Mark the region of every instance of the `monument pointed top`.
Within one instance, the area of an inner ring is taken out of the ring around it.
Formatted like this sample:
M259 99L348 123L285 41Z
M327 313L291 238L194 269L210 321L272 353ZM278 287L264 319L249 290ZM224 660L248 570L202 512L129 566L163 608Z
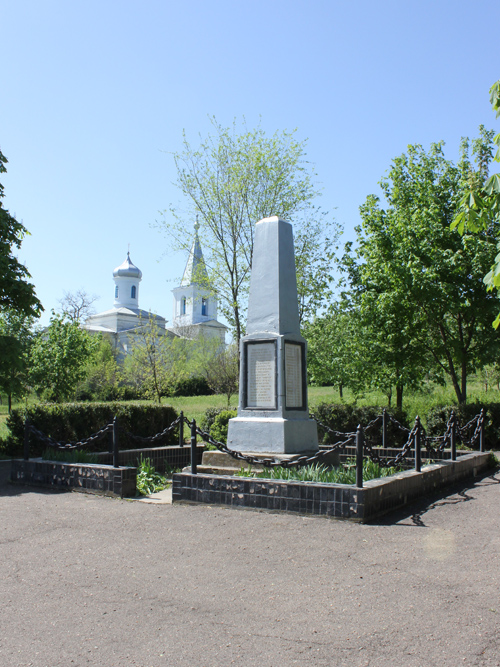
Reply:
M299 315L292 224L275 216L259 220L256 225L248 307L247 334L265 333L288 334L300 334Z

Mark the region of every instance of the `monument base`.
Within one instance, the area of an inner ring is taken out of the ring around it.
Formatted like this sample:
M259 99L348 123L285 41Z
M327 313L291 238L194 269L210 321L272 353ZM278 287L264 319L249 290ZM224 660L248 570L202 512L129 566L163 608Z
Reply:
M237 417L229 420L227 444L228 448L240 452L278 453L285 454L313 453L318 451L318 444L317 425L315 421L308 419L295 419L246 417Z

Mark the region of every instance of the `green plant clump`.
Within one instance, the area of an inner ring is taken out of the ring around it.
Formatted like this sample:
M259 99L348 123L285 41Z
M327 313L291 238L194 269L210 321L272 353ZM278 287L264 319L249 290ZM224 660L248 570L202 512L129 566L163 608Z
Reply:
M46 460L59 462L76 463L94 464L98 463L98 457L94 454L90 452L74 449L68 450L52 448L48 448L42 453L42 458Z
M317 463L297 468L285 468L279 467L267 469L259 474L243 468L239 471L238 476L268 479L276 479L288 481L307 481L319 483L342 484L355 484L356 478L356 470L354 460L349 460L346 466L330 469L322 464ZM363 480L366 481L395 474L401 470L394 467L385 468L380 466L369 459L364 459L363 466Z
M163 490L168 487L168 482L167 478L156 471L152 463L150 458L145 458L141 457L138 461L136 486L137 490L140 495L149 495Z

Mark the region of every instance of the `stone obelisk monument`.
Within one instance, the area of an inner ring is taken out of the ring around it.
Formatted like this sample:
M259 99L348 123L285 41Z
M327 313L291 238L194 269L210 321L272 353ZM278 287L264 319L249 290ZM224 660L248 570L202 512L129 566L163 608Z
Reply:
M307 399L306 358L306 341L300 334L292 225L276 217L262 219L256 226L250 287L246 336L240 341L240 382L238 416L229 421L227 444L229 448L240 452L288 454L318 451L317 424L309 418Z

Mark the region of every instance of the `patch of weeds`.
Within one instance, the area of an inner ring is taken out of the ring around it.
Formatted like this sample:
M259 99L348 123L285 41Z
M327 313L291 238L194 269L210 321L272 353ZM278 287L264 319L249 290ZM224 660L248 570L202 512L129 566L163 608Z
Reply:
M500 461L496 455L492 452L490 452L488 458L488 462L487 462L489 470L490 469L497 469L500 465Z
M142 456L138 459L137 472L137 479L136 486L137 490L140 495L150 495L165 489L169 483L166 477L155 470L150 458L144 458Z
M71 463L76 463L97 464L99 461L97 455L90 452L75 449L69 450L51 448L47 448L42 455L42 459L51 461Z
M250 470L242 468L236 475L243 477L252 477L266 479L279 479L293 481L308 481L320 483L343 484L355 484L356 476L355 460L349 460L346 465L335 468L329 468L322 464L317 463L297 468L284 468L280 467L267 469L260 473L255 473ZM401 470L394 467L387 468L383 467L369 459L364 459L363 466L363 480L366 481L395 474Z

